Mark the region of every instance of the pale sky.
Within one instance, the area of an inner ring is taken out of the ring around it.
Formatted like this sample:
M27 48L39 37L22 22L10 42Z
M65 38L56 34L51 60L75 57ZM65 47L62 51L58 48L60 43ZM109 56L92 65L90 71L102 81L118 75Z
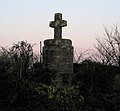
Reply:
M63 29L63 38L67 38L72 40L73 42L73 46L83 49L86 49L92 47L95 42L95 38L98 36L102 35L104 33L103 26L104 25L111 25L111 26L115 23L119 23L120 21L120 0L0 0L0 46L12 46L12 44L22 40L26 40L32 44L36 43L35 49L36 53L39 49L38 50L39 45L39 41L44 41L44 40L49 38L53 38L53 29L49 27L49 22L53 20L54 20L54 13L62 13L63 15L63 19L68 21L68 26L64 28Z

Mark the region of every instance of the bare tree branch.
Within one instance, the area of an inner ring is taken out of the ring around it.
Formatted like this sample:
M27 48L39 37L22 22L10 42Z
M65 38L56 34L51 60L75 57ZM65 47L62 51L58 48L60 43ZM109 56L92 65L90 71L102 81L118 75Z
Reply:
M103 57L99 59L105 59L101 61L105 63L104 64L116 65L120 65L119 63L120 59L119 61L120 51L120 33L119 26L115 25L113 25L115 26L108 29L107 27L104 27L105 33L102 39L98 39L97 37L96 41L97 39L97 45L95 45L95 47L100 55L102 55L99 57Z

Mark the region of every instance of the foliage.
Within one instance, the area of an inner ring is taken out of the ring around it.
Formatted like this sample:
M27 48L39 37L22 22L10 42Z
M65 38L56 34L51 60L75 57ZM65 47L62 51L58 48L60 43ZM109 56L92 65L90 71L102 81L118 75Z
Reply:
M32 47L34 46L29 43L22 41L21 42L17 42L19 43L13 45L10 49L10 53L12 58L13 66L16 71L17 74L18 72L18 75L21 79L24 74L25 77L28 70L33 63L33 50Z
M111 109L113 109L113 111L118 111L117 108L120 109L119 104L120 106L120 98L119 81L119 76L117 75L120 75L119 69L120 67L116 66L111 66L100 64L100 63L89 60L85 60L81 64L77 64L73 65L75 66L77 71L75 73L75 77L73 81L73 84L79 84L79 87L81 94L84 98L84 107L82 107L82 109L90 111L92 110L94 111L99 110L103 110L108 111Z
M11 58L9 54L9 52L7 48L1 47L0 52L0 62L1 66L0 64L0 70L1 76L4 76L9 73L9 70L11 66Z
M82 61L79 65L78 63L74 64L74 78L72 82L73 83L71 87L64 88L60 89L55 85L54 79L56 75L54 71L43 70L41 64L38 63L34 64L33 59L32 61L33 57L32 45L26 42L22 41L15 44L14 43L13 47L8 49L6 48L1 47L0 52L0 110L3 111L111 111L109 110L115 111L119 111L120 109L120 86L119 88L120 82L120 67L118 66L114 66L104 65L98 62L95 62L90 60L86 60ZM22 68L21 66L22 63Z
M39 96L42 92L42 94L45 93L45 96L46 94L49 101L48 105L49 109L49 110L54 111L52 110L58 111L63 110L68 111L66 110L71 111L73 111L80 110L84 101L84 98L81 94L80 96L80 92L79 88L73 86L73 87L61 89L58 88L54 85L52 85L48 86L45 85L41 86L43 87L39 86L36 88L35 88L36 90L39 94Z

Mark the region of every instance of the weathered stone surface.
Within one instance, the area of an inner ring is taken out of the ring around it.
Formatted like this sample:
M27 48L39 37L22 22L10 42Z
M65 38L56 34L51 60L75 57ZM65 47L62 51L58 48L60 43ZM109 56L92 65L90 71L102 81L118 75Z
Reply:
M71 80L73 72L73 50L72 41L68 39L62 39L61 34L55 34L54 38L55 39L49 39L44 41L43 54L43 63L45 68L51 70L55 71L57 75L56 78L56 82L58 86L58 87L62 88L60 87L65 87L70 86L71 82ZM59 25L57 26L61 29L59 30L62 30L61 26L65 26L60 24L62 23L59 23L56 25L53 24L56 24L52 22L51 25L51 26L55 26L56 29L57 25ZM56 20L60 19L62 22L62 18L61 14L58 14L57 12L57 17L55 13L55 19ZM54 33L63 33L56 30L56 32Z
M68 26L67 25L67 21L66 20L62 20L62 14L60 13L56 13L55 16L55 21L51 21L50 23L50 27L54 28L54 39L61 39L62 37L62 27Z

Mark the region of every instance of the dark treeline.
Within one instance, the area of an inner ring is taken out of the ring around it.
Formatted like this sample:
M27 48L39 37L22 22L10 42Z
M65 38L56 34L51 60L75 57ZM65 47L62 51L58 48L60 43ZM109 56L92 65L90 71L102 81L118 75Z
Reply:
M0 52L0 111L120 111L120 67L118 66L108 65L102 64L99 62L95 62L91 60L85 60L79 63L74 63L74 71L72 83L71 87L67 88L60 89L56 87L56 85L54 81L56 75L55 72L48 70L43 69L42 67L42 63L36 62L35 63L36 57L33 53L32 45L26 42L22 41L15 44L10 48L9 49L1 47Z

